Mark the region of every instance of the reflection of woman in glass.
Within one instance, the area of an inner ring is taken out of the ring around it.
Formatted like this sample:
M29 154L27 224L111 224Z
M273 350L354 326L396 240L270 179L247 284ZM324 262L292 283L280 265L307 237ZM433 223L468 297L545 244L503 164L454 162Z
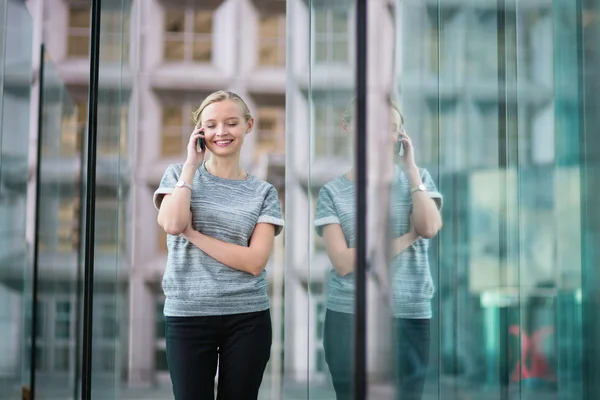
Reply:
M272 185L245 172L239 164L240 153L246 134L252 130L254 121L244 101L233 92L218 91L207 97L194 115L198 127L190 136L185 163L169 165L154 196L154 204L159 211L158 223L167 233L168 258L162 284L166 299L165 306L167 359L176 400L214 399L214 382L218 364L218 399L256 399L270 352L272 336L265 267L270 256L275 236L282 230L283 222L277 192ZM204 161L204 150L197 145L201 138L212 155L208 161Z
M393 141L390 147L399 148L394 144L401 144L402 152L396 155L399 166L395 165L395 177L392 188L391 217L391 227L393 256L390 272L392 283L395 336L394 341L399 399L421 399L428 365L430 337L431 301L434 291L428 260L428 240L436 235L442 225L440 211L442 200L429 173L424 169L418 168L414 156L414 149L410 138L403 129L403 118L398 107L392 107L391 130ZM315 222L316 232L324 238L325 246L333 268L330 273L324 336L325 357L330 370L337 400L352 399L353 383L353 333L355 246L356 242L355 221L356 217L354 169L325 184L319 192ZM350 104L344 116L342 126L347 132L352 133L354 104Z

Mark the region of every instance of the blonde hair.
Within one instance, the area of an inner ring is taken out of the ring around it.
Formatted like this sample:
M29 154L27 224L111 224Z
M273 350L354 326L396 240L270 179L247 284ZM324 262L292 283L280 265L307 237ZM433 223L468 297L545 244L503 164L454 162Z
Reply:
M196 126L200 125L202 121L202 113L207 106L214 103L223 101L227 100L231 100L237 103L241 107L244 118L246 122L250 120L252 116L246 103L240 96L233 92L223 90L219 90L207 96L196 111L193 112L193 120Z
M356 98L353 98L348 105L344 111L342 115L343 120L346 124L350 124L354 116L356 103ZM399 105L395 100L389 98L389 103L392 109L399 113L401 125L403 125L405 121Z

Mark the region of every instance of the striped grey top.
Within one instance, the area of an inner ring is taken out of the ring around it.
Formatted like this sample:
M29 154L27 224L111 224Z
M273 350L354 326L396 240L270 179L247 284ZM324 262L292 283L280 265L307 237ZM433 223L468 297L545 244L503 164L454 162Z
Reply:
M434 288L429 266L428 253L428 239L419 238L414 244L392 259L390 274L392 281L394 317L420 319L431 318L431 302L434 292ZM314 223L317 234L322 237L324 225L339 224L343 231L349 248L356 248L356 231L355 227L356 211L356 200L355 183L342 176L329 182L322 187L318 197L316 215ZM399 167L395 166L395 178L392 188L391 237L396 238L408 232L410 215L412 208L412 198L407 177ZM330 274L328 289L327 308L333 311L348 313L354 313L354 274L350 273L342 277L332 267ZM427 170L420 168L422 180L430 197L436 199L439 208L442 204L442 198Z
M167 235L168 258L162 284L166 299L164 310L165 316L193 316L222 315L261 311L270 308L267 292L266 270L257 276L228 267L208 255L181 236ZM274 186L252 175L244 180L235 180L220 178L208 173L203 164L195 173L192 185L193 189L191 200L192 219L195 230L219 240L243 246L247 246L257 223L269 223L275 225L277 236L282 230L284 224L277 191ZM154 194L154 205L158 210L165 194L171 194L182 171L183 164L173 164L168 167L163 176L159 187Z

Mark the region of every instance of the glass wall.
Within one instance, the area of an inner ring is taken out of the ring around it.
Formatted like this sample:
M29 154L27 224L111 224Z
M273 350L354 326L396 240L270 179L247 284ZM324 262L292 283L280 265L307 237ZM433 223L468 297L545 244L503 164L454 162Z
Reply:
M36 337L35 384L34 389L35 397L64 397L69 398L77 393L79 374L79 349L82 334L78 326L81 316L81 294L79 284L82 271L77 259L80 255L79 204L79 166L75 154L79 152L75 139L78 135L76 122L77 110L54 61L45 50L41 56L41 70L39 140L39 173L36 184L39 191L36 201L37 226L34 245L36 251L34 276L36 305L32 310L36 315Z
M131 158L128 123L130 85L129 62L129 23L131 16L131 1L115 0L102 2L100 11L98 73L98 93L89 92L89 96L97 96L97 122L96 143L89 142L88 146L95 145L96 169L95 183L94 237L93 312L91 338L92 343L91 382L91 398L120 399L123 381L127 368L129 314L128 309L128 280L131 269L131 236L127 235L130 211L130 191L131 171L129 162ZM90 84L89 90L94 90Z
M583 355L597 353L594 308L598 303L593 281L597 284L595 242L599 228L590 202L597 159L593 136L595 100L591 98L597 59L597 49L591 44L598 32L597 6L590 2L501 0L479 2L425 1L367 2L367 35L356 35L356 1L288 1L288 130L287 177L287 236L286 312L286 347L284 392L292 397L349 398L345 393L354 384L353 370L362 366L354 359L356 328L358 252L356 225L362 217L356 202L362 191L367 197L366 236L366 373L369 397L423 393L422 398L587 398L598 390L593 378L599 366ZM367 119L365 148L357 148L360 131L352 101L362 90L357 86L360 37L367 42ZM366 151L368 184L362 186L353 181L361 151ZM402 151L394 145L398 137L404 138Z

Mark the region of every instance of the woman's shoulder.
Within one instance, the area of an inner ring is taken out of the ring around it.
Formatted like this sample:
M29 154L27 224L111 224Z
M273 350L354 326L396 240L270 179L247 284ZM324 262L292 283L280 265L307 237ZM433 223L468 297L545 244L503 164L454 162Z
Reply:
M264 194L270 192L268 191L273 191L277 192L276 187L271 183L254 175L249 173L247 180L247 184L257 193Z

